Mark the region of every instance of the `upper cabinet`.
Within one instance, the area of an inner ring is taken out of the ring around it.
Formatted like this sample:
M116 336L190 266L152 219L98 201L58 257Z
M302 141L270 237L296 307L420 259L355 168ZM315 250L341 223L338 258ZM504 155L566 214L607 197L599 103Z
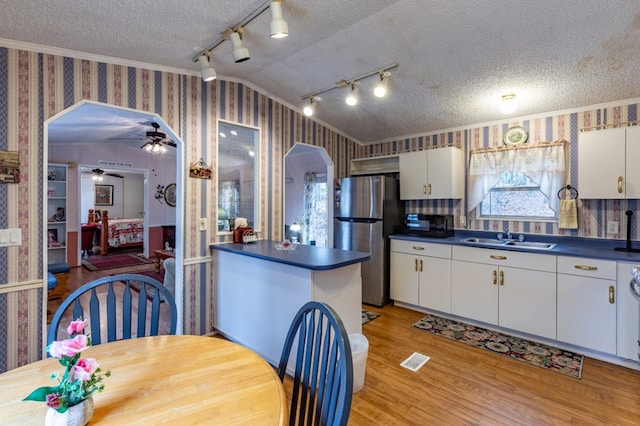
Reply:
M399 159L400 195L401 200L434 199L462 199L464 192L464 180L463 153L461 149L454 147L447 147L400 154Z
M640 168L633 164L640 156L640 127L624 127L584 132L579 135L578 148L578 186L581 198L590 199L619 199L640 198Z

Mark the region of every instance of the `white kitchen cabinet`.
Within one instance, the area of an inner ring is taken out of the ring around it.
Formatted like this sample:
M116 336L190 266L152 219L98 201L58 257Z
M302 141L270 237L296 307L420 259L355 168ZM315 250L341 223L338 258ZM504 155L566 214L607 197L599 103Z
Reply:
M581 198L590 199L621 199L640 198L640 169L636 164L640 155L640 126L631 127L604 129L580 133L578 143L578 186Z
M66 240L67 228L66 224L67 202L67 188L68 166L65 164L58 164L48 163L47 188L47 201L46 205L47 213L47 241L46 239L48 264L67 262L67 247Z
M464 197L464 177L463 154L461 149L454 147L431 149L401 154L399 160L400 196L401 200L432 199L459 199Z
M632 267L638 266L638 263L617 262L617 283L616 287L617 291L616 299L617 315L616 313L617 331L616 354L620 357L637 361L640 359L638 354L640 350L638 342L640 335L640 310L639 301L631 295L630 282L632 278L630 271Z
M556 339L556 256L458 246L453 246L452 265L452 313L467 318L552 339Z
M611 354L616 354L616 262L612 261L558 256L557 295L557 340Z
M451 313L451 246L444 244L433 244L400 240L391 240L390 265L390 291L391 299L398 302L403 302L447 313Z

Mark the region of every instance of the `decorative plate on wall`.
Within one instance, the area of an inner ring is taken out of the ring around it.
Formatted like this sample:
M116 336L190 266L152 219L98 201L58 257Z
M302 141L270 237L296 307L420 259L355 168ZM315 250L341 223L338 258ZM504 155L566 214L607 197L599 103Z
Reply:
M176 184L174 183L170 183L172 184L167 185L164 191L164 197L165 201L169 206L174 207L176 206Z
M517 146L523 144L527 141L528 137L528 132L524 127L520 126L515 126L510 128L504 133L503 140L505 145L512 146Z

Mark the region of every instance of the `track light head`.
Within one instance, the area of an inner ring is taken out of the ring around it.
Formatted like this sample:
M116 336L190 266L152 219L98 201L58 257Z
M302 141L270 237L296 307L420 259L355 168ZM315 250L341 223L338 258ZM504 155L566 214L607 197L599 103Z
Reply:
M358 95L357 97L358 92L358 88L353 81L350 85L351 86L351 90L345 99L345 102L350 106L355 106L358 102Z
M283 38L288 36L288 26L287 22L283 18L282 11L282 7L281 0L275 0L270 3L270 7L272 18L270 22L270 34L271 38Z
M315 107L314 106L314 101L315 97L313 95L309 97L309 104L304 106L303 111L304 115L309 117L313 115Z
M209 58L206 54L202 54L198 59L201 67L201 73L202 79L206 82L216 79L217 75L215 70L210 64Z
M244 44L241 39L240 35L237 31L233 31L228 34L233 46L233 57L235 62L238 63L243 62L250 59L250 55L248 49Z
M501 112L506 115L513 113L518 108L518 103L516 98L516 94L512 93L508 94L502 96L502 101L500 107Z
M378 74L380 75L380 82L379 82L375 85L374 90L373 92L376 97L381 98L385 96L387 92L388 78L391 74L387 71L382 71Z

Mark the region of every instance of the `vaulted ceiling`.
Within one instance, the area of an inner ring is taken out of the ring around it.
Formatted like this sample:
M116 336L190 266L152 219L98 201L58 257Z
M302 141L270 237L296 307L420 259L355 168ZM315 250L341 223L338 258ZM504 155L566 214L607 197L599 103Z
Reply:
M251 60L234 64L228 40L213 50L211 61L219 76L242 80L301 110L304 96L395 63L400 66L391 71L388 96L379 100L369 93L376 76L359 81L360 104L351 108L343 102L348 89L334 89L322 94L314 117L363 143L503 119L498 107L501 95L513 92L519 96L519 108L511 117L554 111L639 97L638 71L640 63L640 2L633 0L539 0L533 1L511 0L461 1L439 0L325 0L319 1L283 0L283 14L289 25L289 38L276 40L268 37L269 10L245 26L244 41L251 53ZM0 28L0 38L161 66L198 74L199 68L192 58L212 45L226 28L234 26L265 4L265 0L181 0L129 0L125 2L61 2L29 0L5 0L0 5L3 22Z

